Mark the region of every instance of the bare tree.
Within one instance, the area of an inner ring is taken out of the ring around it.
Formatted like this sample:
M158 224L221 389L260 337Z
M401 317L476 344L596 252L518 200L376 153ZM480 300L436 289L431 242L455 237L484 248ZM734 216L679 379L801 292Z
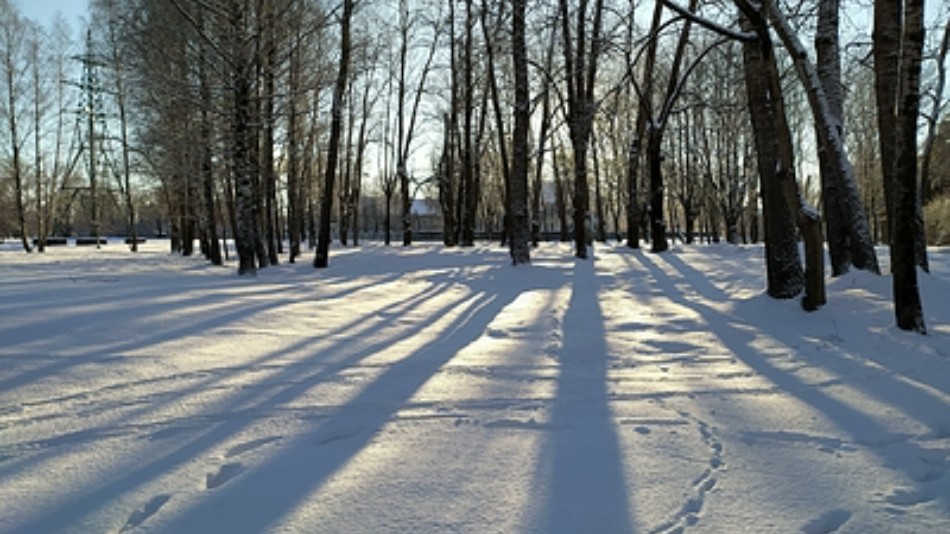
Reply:
M761 185L766 238L767 293L774 298L791 298L806 290L803 306L811 311L825 303L825 295L820 223L817 213L806 205L799 190L795 176L793 145L786 115L780 76L766 21L761 12L743 5L741 19L744 29L754 31L758 39L744 42L745 75L750 114L755 135L756 151ZM807 271L803 274L798 248L796 226L806 239Z
M438 48L440 32L438 24L434 25L427 55L419 72L418 82L410 111L407 116L405 108L409 82L407 72L410 66L409 59L410 39L416 28L417 21L410 13L408 0L399 0L399 48L397 84L396 136L395 157L396 171L400 192L402 207L403 245L408 247L412 242L412 195L408 162L419 114L419 109L426 84Z
M33 96L33 124L34 156L34 192L36 242L37 252L44 252L48 233L48 219L45 214L46 210L44 203L46 196L44 189L44 172L42 144L42 126L44 115L45 84L41 80L42 58L40 52L43 36L39 31L30 42L30 54Z
M0 0L0 20L4 21L0 29L0 57L3 79L3 88L6 92L5 109L11 154L11 172L14 180L15 196L18 231L24 251L31 252L26 224L24 171L22 157L22 144L20 120L25 92L26 62L27 44L26 39L28 22L21 17L9 0Z
M946 68L947 59L950 54L950 17L947 18L936 58L936 78L931 96L932 100L932 106L930 112L925 116L927 127L927 131L921 156L920 171L921 197L921 203L926 205L934 196L933 178L931 174L931 164L937 133L937 129L943 110L946 105L943 98L943 94L946 83Z
M559 0L563 59L566 77L566 113L573 155L574 194L573 199L574 253L577 258L586 259L588 255L589 188L587 164L589 145L596 108L595 93L598 63L603 51L602 28L604 0L594 0L592 11L588 14L589 0L580 0L573 15L573 30L571 12L568 0ZM588 21L588 15L593 19Z
M805 90L816 127L818 143L827 154L827 161L832 164L826 168L833 173L840 204L847 222L851 249L852 265L858 269L879 272L879 268L864 208L859 195L852 165L844 149L843 139L838 128L822 83L815 67L808 59L808 53L774 0L764 0L763 7L773 28L792 58L798 76ZM746 0L735 0L746 13L756 9Z
M343 8L340 20L341 33L340 38L340 47L339 68L333 94L331 113L331 127L326 167L325 181L321 205L320 226L317 247L314 262L314 268L326 268L329 264L329 246L331 238L330 226L333 198L334 185L336 177L338 153L342 127L344 102L349 76L349 67L351 52L351 23L353 12L353 0L343 0Z
M630 143L627 164L628 203L627 208L627 246L631 248L639 248L641 217L642 211L640 203L639 184L639 166L643 150L643 143L648 123L652 118L653 111L652 98L658 34L662 20L663 6L662 2L655 2L650 31L652 38L647 41L644 63L638 98L639 102L635 127ZM628 47L627 60L628 68L633 68L633 62L631 58L632 48L632 33L628 33Z
M119 118L119 135L121 162L121 179L119 183L125 205L127 234L130 249L135 253L138 249L138 242L135 206L133 199L131 179L131 157L129 105L129 95L128 84L129 74L123 52L123 37L120 32L125 28L121 19L123 13L117 0L96 0L92 8L104 22L104 27L100 28L105 49L103 54L108 74L111 79L112 92Z

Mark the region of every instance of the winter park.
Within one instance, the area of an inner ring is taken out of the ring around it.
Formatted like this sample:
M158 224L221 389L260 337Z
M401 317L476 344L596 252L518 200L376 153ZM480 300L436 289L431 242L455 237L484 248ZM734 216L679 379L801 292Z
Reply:
M569 248L554 243L534 249L530 266L512 267L506 249L485 245L450 251L437 244L392 249L379 245L336 251L333 268L315 273L309 264L282 264L245 279L195 258L170 257L165 243L145 246L133 257L123 243L101 248L65 247L32 257L5 247L0 254L0 294L2 298L0 397L0 532L947 532L950 515L950 250L934 251L933 274L921 278L931 332L923 337L892 326L888 278L854 271L829 283L829 304L813 314L762 294L761 246L682 246L660 256L619 247L598 248L590 261L572 259Z
M950 5L922 0L642 0L94 0L71 2L0 1L0 534L94 533L903 534L950 534L950 125L946 78L950 48Z

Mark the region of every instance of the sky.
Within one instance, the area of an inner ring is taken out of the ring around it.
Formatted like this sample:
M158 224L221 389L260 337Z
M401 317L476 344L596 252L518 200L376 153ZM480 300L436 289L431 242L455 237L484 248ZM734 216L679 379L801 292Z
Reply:
M80 24L80 18L87 18L88 6L88 0L13 0L22 14L36 22L46 25L50 24L57 12L62 13L70 25L77 26Z

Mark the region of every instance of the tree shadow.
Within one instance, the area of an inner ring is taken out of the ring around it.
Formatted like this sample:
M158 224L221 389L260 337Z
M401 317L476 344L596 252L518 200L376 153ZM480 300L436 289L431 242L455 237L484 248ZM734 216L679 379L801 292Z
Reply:
M523 292L536 289L555 289L566 284L569 270L550 267L509 268L505 253L490 255L485 264L472 268L471 262L449 257L424 271L406 274L423 282L416 291L387 305L376 305L328 331L315 332L283 347L195 380L121 413L122 420L111 419L83 432L55 436L38 451L6 466L21 471L65 453L62 445L88 445L126 431L157 437L149 457L135 464L125 460L68 492L58 503L55 513L33 518L22 528L36 532L51 531L65 524L79 525L116 504L117 500L139 491L236 440L258 423L294 404L312 404L311 391L318 385L339 379L342 373L368 359L387 354L398 343L422 335L436 338L395 359L389 357L345 404L314 407L312 416L300 419L305 429L286 440L271 436L261 442L272 446L276 454L248 468L233 460L208 476L207 485L214 495L183 507L180 515L168 518L169 531L262 531L287 516L360 453L425 383L464 348L482 335L491 321ZM244 307L237 305L200 322L114 345L111 349L145 348L165 340L167 335L198 336L206 329L252 320L255 315L297 303L308 296L286 295ZM171 406L240 377L246 383L243 387L226 389L222 398L192 414L151 423L137 421L160 407L156 401ZM297 354L291 363L278 363L260 384L241 376L251 367ZM372 329L406 313L421 314L425 310L433 319L395 324L381 333ZM164 483L162 494L162 513L170 513L165 503L174 498ZM375 276L398 275L389 269L373 268ZM357 343L347 334L368 336L368 343ZM307 354L308 345L319 343L322 348ZM194 484L185 479L174 484ZM331 289L326 294L343 296ZM19 377L21 383L34 375Z
M950 506L950 493L928 490L927 485L949 475L946 466L922 474L907 458L927 461L935 454L916 443L907 435L896 435L872 413L860 409L833 396L814 384L808 383L788 370L777 367L769 357L755 347L760 333L780 343L806 364L833 372L841 382L906 414L932 429L932 437L937 437L950 415L935 418L935 414L950 414L950 406L947 402L896 377L885 369L873 369L863 361L863 356L824 351L819 359L807 351L798 352L794 349L809 342L799 333L790 331L784 322L762 318L762 307L753 301L738 301L731 313L721 311L708 304L726 301L727 296L707 280L705 275L672 254L653 256L640 253L638 259L652 274L658 285L671 300L701 315L726 348L757 373L775 384L781 391L793 396L822 414L851 437L853 441L879 457L885 466L904 473L916 486L915 499L910 504L936 499ZM869 370L875 375L873 381L861 381L868 376ZM784 309L776 302L775 312L779 313ZM692 283L688 289L683 287L684 279ZM679 274L680 279L674 279L674 274Z
M555 430L549 433L542 447L538 470L541 476L547 478L543 516L540 520L544 532L589 532L592 524L606 532L632 532L631 491L625 476L615 421L610 407L607 374L608 351L604 317L599 302L599 289L593 260L575 261L570 301L563 320L563 345L561 353L557 390L552 409L552 426Z
M333 379L342 371L368 357L387 350L398 341L419 334L430 325L420 322L352 350L352 339L342 334L357 334L361 323L372 324L371 317L407 313L438 297L457 280L452 272L434 276L428 287L419 293L378 308L370 308L366 316L353 318L334 330L304 338L280 351L269 351L237 368L230 368L222 373L211 373L204 379L175 390L163 401L174 404L200 394L258 364L304 350L325 335L340 335L339 339L319 351L287 365L268 377L266 384L239 388L226 401L228 412L210 412L188 415L178 422L186 427L202 429L197 436L122 472L120 476L73 493L59 505L56 513L39 518L24 528L27 532L48 532L65 523L75 524L127 493L131 492L204 455L246 430L262 417L279 412L316 385ZM432 349L423 348L393 366L375 383L354 400L357 404L334 413L317 413L315 434L326 424L341 420L373 403L370 397L412 392L410 385L425 382L429 367L417 367L419 360L430 359L435 366L443 352ZM147 402L138 408L121 414L126 423L110 421L97 428L63 434L24 446L40 449L29 460L4 470L5 476L21 471L63 453L58 445L78 446L127 432L147 433L153 430L161 432L161 425L138 424L135 420L146 412L158 409L154 402ZM452 297L432 312L437 317L459 308L465 310L453 324L455 330L464 330L458 341L464 346L467 336L479 331L476 325L485 317L487 321L501 302L497 293L482 291L471 297ZM279 298L261 301L259 306L238 308L206 320L218 326L251 319L258 313L297 302ZM278 467L278 480L272 480L273 487L286 489L274 494L287 497L286 472ZM393 376L415 377L404 390L385 379ZM183 336L201 334L205 323L196 323L186 330L174 331ZM240 486L234 476L215 479L229 482L228 487L216 488L219 493ZM147 348L150 339L160 343L168 331L134 342ZM257 504L270 503L276 511L291 503L268 498ZM323 439L314 435L302 448L313 447ZM266 513L262 512L260 527L251 531L264 531ZM208 519L222 520L217 513L205 510ZM244 521L227 531L246 531ZM310 451L296 450L285 461L293 464L296 454ZM450 350L443 354L448 358L455 354ZM207 531L219 531L212 524ZM295 466L287 465L293 473Z
M287 444L280 452L242 474L240 478L217 490L216 499L199 502L168 523L170 531L264 531L294 511L371 444L373 440L418 391L462 350L481 336L493 319L523 291L549 286L532 282L529 269L495 265L469 278L460 278L454 272L438 272L428 278L439 285L450 281L468 286L473 296L453 304L451 312L456 315L440 331L436 340L418 347L409 354L388 366L353 397L295 441ZM287 391L259 403L264 405L289 402L298 392ZM507 276L519 277L522 283L515 292L504 292L505 284L495 285ZM241 512L229 519L219 512L223 502ZM385 350L397 337L363 352L365 356ZM545 275L536 278L550 281L558 278ZM300 469L306 469L307 476L299 476ZM224 437L216 436L213 441L220 442ZM397 339L408 337L404 331ZM314 376L315 383L323 378Z

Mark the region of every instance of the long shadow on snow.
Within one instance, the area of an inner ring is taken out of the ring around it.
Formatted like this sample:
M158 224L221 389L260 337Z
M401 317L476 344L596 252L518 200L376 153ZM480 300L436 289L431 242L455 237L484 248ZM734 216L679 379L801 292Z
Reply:
M122 419L130 422L122 424L111 419L98 426L34 441L15 443L17 447L43 452L34 453L29 460L3 470L1 475L12 476L59 453L54 447L63 444L76 445L110 437L166 429L185 422L187 427L200 426L221 421L248 412L242 405L253 402L252 398L239 405L229 404L232 409L226 414L192 416L186 420L166 420L148 424L137 423L137 417L156 409L154 396L150 396L147 402L141 402L138 409L122 412ZM364 358L391 345L396 339L384 339L342 359L332 359L339 352L344 352L350 343L347 338L342 338L319 353L323 358L319 363L308 359L302 363L292 364L276 375L268 377L268 381L279 385L296 384L305 388L324 380L332 379L337 373ZM240 366L196 371L190 374L207 377L184 388L166 392L158 397L173 402L180 402L193 395L200 395L214 389L218 384L232 379L234 375L252 370L286 354L292 354L312 344L317 340L307 337L279 351L267 353ZM347 323L320 335L332 337L344 333L354 337L372 333L378 326L379 320L374 320L373 316L386 316L410 311L449 287L449 283L440 283L404 300L391 303L381 308L367 311L367 316L355 318ZM106 390L151 385L160 382L170 382L187 378L187 375L172 375L121 384L110 384ZM43 403L64 402L78 398L82 399L93 398L103 390L87 390L44 401ZM99 414L106 413L116 407L99 403L85 411ZM287 402L300 393L299 389L288 387L284 390ZM446 313L462 301L448 303L436 313ZM425 324L418 324L407 332L412 335L424 329ZM78 414L66 413L63 417L71 417ZM244 386L246 391L259 388ZM272 404L280 403L279 399L272 399Z
M548 434L540 452L539 471L550 476L543 517L539 523L544 524L546 533L573 533L589 531L592 523L607 532L621 533L633 531L630 491L625 477L614 419L609 404L609 394L607 386L608 352L604 319L599 300L599 285L596 279L594 260L575 262L571 299L563 320L563 344L556 396L553 404L552 425L556 430Z
M813 366L828 369L844 380L850 379L848 384L865 394L891 406L928 427L935 437L943 437L950 429L950 405L938 397L923 389L915 387L906 380L897 380L892 369L886 368L887 361L882 359L877 360L862 354L853 355L843 351L827 350L822 352L822 356L819 360L807 352L799 353L798 357ZM693 287L709 300L722 300L726 296L706 280L701 273L675 256L670 255L663 258L680 273L688 274L692 279L700 281L698 287ZM815 342L787 328L772 328L766 334L792 348ZM737 306L737 314L752 318L756 317L753 311L742 313L746 303L739 302ZM875 361L878 365L861 364L862 359ZM873 436L871 440L886 438L886 436ZM874 335L870 332L866 332L868 338Z
M265 287L234 293L235 278L224 279L216 279L209 289L206 283L191 289L196 295L166 300L168 296L181 296L170 291L156 294L155 289L136 286L132 292L118 296L101 297L102 303L112 307L96 312L82 312L82 307L74 313L57 317L48 327L45 340L74 350L90 340L81 333L107 332L120 339L105 346L101 343L90 346L86 354L58 357L52 361L18 374L0 378L0 391L26 385L35 380L87 364L96 364L115 355L144 349L167 340L203 334L272 309L307 301L312 297L296 287ZM197 319L180 320L175 327L149 323L149 318L177 312L199 304L205 308ZM358 287L350 287L319 297L326 300L346 297L365 289ZM390 272L373 283L385 283L397 280L399 273ZM4 349L11 349L18 343L29 343L33 338L17 341L8 338ZM248 280L242 279L237 283L258 284L269 282L265 277ZM255 295L271 297L260 303L254 302ZM273 300L274 292L286 293L285 298ZM40 326L23 326L24 332ZM220 306L213 310L206 310L212 306ZM149 333L142 335L143 330Z
M390 367L375 381L329 419L325 418L303 439L290 445L286 452L217 489L215 499L242 498L241 488L267 488L248 492L253 502L237 502L234 511L244 511L229 516L234 523L227 531L260 531L280 517L358 453L411 395L462 348L476 339L499 311L518 295L499 295L492 283L496 269L490 269L477 279L468 281L476 297L460 299L435 313L447 313L452 307L465 306L464 312L447 329L449 337L423 347ZM289 366L276 377L269 377L277 386L271 391L254 393L243 392L244 398L234 398L232 405L245 406L242 418L226 418L199 437L158 458L124 473L120 479L109 481L97 490L75 492L82 497L63 504L58 513L45 519L39 519L27 526L27 531L49 531L66 516L76 523L119 496L131 491L226 442L254 423L253 414L272 412L303 394L314 385L364 358L387 348L399 340L422 331L427 326L419 323L409 331L399 332L314 373L305 374L328 357L326 350ZM171 531L189 531L202 525L208 530L220 531L226 522L216 506L201 502L175 521ZM319 448L319 443L327 438L327 428L355 419L362 422L365 430L331 448ZM432 280L438 287L448 283L466 283L453 273L434 276ZM299 459L314 456L313 474L301 478ZM282 382L281 378L293 378L293 383ZM346 344L341 340L337 347L342 349Z
M241 390L242 398L232 398L227 404L230 408L229 413L199 414L186 417L185 426L192 427L196 421L204 426L211 424L211 429L200 437L150 462L125 472L120 479L109 481L98 490L77 491L82 497L63 504L59 513L26 528L27 533L52 531L55 527L54 522L68 516L74 524L94 511L99 507L204 453L235 436L252 424L255 417L272 412L281 406L292 401L320 382L333 378L338 372L363 359L387 348L404 337L418 334L428 326L420 323L389 338L385 338L341 359L332 359L336 352L345 351L350 342L344 337L326 349L303 360L287 366L279 374L268 376L268 382L275 384L272 389L262 391L260 387L246 387ZM17 466L3 470L4 477L13 475L58 454L57 445L81 443L116 435L116 424L108 428L88 429L19 446L46 449ZM380 312L408 311L422 304L450 285L447 281L440 281L420 294L381 308ZM179 391L169 402L180 402L192 394L201 394L217 382L227 380L228 376L215 376ZM255 360L256 364L303 348L316 340L307 338L284 350L268 354ZM137 410L123 414L131 431L140 432L148 429L134 423L134 417L155 406L148 404ZM453 307L461 305L468 299L462 298L451 302L436 311L435 316L450 312ZM368 321L355 318L349 325L335 329L337 333L347 331L357 336L361 331L353 331L352 326Z
M906 462L897 461L887 454L886 446L892 443L906 442L905 452L924 459L929 456L921 447L907 440L907 436L894 436L870 414L842 402L774 365L754 348L755 334L735 326L735 322L743 322L761 327L762 323L757 316L745 317L741 312L735 316L727 315L707 305L687 297L665 271L658 266L658 262L665 261L694 283L691 287L705 298L714 301L726 301L726 296L706 279L704 274L687 265L670 254L652 257L640 252L637 257L652 273L669 298L699 313L719 336L721 342L746 364L785 391L824 414L840 428L852 436L855 441L880 457L884 465L904 472L917 486L924 500L931 498L939 499L946 505L950 505L950 494L930 495L925 487L926 480L919 480L920 473L912 472ZM908 414L919 412L904 395L930 403L940 401L882 373L879 379L888 381L888 385L873 390L864 388L861 383L852 380L848 384ZM798 353L797 357L816 367L835 369L841 380L846 381L849 376L863 376L869 369L825 351L823 360L812 359L805 353ZM778 326L763 333L781 342L791 350L804 341ZM950 407L941 402L946 412L950 412Z
M527 269L499 269L495 267L468 281L457 280L453 274L452 280L469 285L475 296L463 304L464 310L443 331L438 340L419 348L392 365L329 418L301 439L287 445L285 450L219 489L214 501L202 501L170 522L169 531L263 531L285 517L369 445L374 437L427 381L464 348L479 338L493 319L523 291L545 287L534 283ZM525 276L517 291L510 294L499 292L493 281L505 274ZM219 513L223 509L236 511L230 515ZM444 273L434 278L444 282ZM538 279L557 280L554 276ZM559 282L550 284L552 290Z

